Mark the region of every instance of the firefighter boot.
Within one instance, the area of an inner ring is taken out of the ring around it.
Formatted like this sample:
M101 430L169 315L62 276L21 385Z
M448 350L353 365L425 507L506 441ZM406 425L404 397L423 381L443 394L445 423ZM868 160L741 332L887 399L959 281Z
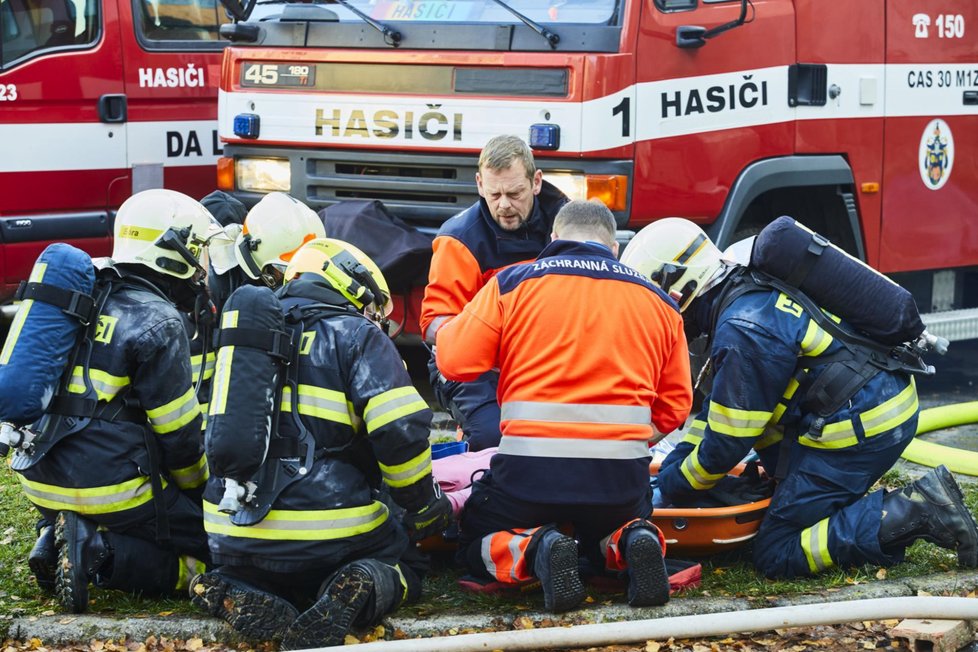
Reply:
M630 606L641 607L665 605L669 599L669 578L665 566L662 549L656 532L641 526L628 529L623 535L624 556L626 560L628 581L627 598Z
M945 466L941 465L904 488L886 494L883 499L883 515L880 528L879 539L881 547L884 551L902 550L918 539L924 539L944 548L956 550L960 567L978 568L978 528L973 517L964 503L962 493L952 475Z
M45 593L52 593L55 588L55 577L58 555L55 543L55 528L46 521L41 521L38 525L38 537L28 557L29 566L36 579L38 585Z
M297 617L298 611L290 602L276 595L254 588L246 583L215 571L196 576L190 586L191 602L206 612L227 622L244 637L253 641L282 640L288 628Z
M527 557L532 560L531 564L532 572L541 582L544 594L545 607L549 612L558 613L568 611L578 606L585 599L586 593L579 572L577 542L572 538L561 533L553 527L539 529L534 535L527 552Z
M55 526L55 538L58 554L55 575L55 594L63 609L71 613L82 613L87 609L88 599L88 586L112 553L102 533L97 530L97 525L73 512L64 511L58 513Z

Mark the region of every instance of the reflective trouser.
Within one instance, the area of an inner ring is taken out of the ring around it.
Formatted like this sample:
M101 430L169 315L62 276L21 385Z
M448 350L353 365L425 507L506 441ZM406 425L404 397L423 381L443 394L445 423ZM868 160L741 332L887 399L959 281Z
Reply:
M163 491L169 538L162 541L158 540L155 500L151 500L136 508L120 512L88 513L78 510L81 516L96 523L104 530L153 543L159 543L162 550L170 551L178 555L190 555L209 564L210 555L206 534L203 527L203 513L200 499L192 498L169 483ZM57 510L34 505L50 524L56 522Z
M879 545L879 532L882 515L882 490L866 495L867 491L897 460L915 435L918 420L915 416L897 427L868 438L859 433L856 445L837 449L812 448L792 442L786 476L778 485L753 545L755 567L768 578L786 578L811 575L833 566L846 568L870 563L887 567L903 560L902 552L893 555L884 553ZM762 451L766 468L773 469L778 447L786 444L787 440Z
M192 499L170 484L163 490L169 531L169 539L158 540L155 506L153 500L127 512L79 515L96 523L104 530L103 536L112 552L111 563L105 566L112 570L99 572L93 581L97 586L147 595L185 595L190 577L211 564L206 535L203 529L203 516L200 501ZM57 511L36 506L48 524L56 521Z
M450 393L449 405L445 406L459 422L469 446L469 450L476 451L499 445L501 437L500 428L500 409L497 396L498 373L490 371L484 374L474 381L455 384Z
M473 486L473 491L463 510L460 522L459 559L474 576L515 585L533 577L531 560L533 548L530 544L534 534L550 524L571 524L575 538L580 542L580 551L595 567L622 570L617 551L609 551L609 545L619 543L620 530L632 525L632 521L651 517L650 496L646 495L632 505L572 505L532 503L509 496L493 486L491 476L487 475Z

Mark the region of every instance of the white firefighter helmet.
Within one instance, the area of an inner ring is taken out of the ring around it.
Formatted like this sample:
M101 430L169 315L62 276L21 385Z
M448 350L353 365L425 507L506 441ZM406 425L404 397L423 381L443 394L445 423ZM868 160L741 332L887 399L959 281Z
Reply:
M677 301L680 310L685 310L693 299L722 277L720 273L724 267L721 260L721 253L699 226L684 218L664 218L644 227L627 245L621 257L621 262L642 273Z
M161 273L183 279L189 278L202 269L200 258L211 237L222 233L221 227L199 202L179 192L163 189L151 189L134 194L122 204L115 218L112 260L116 263L131 263L140 264Z
M391 293L385 278L376 263L354 245L337 239L322 238L313 240L301 247L292 258L285 272L284 278L286 283L302 273L314 273L327 280L329 284L359 310L366 308L368 315L382 322L392 311Z
M750 262L753 246L757 236L751 236L730 244L722 253L722 262L732 265L736 265L747 266Z
M255 280L261 278L271 285L275 285L268 273L268 266L272 266L282 273L294 254L302 245L316 238L324 238L326 234L323 223L317 214L301 202L284 193L273 191L260 200L247 214L241 232L236 238L234 252L239 265L246 275Z

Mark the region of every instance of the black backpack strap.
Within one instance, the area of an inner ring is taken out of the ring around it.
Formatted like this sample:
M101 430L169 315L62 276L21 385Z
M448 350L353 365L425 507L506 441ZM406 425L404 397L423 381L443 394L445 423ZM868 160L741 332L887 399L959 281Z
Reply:
M96 298L89 294L67 289L48 283L21 281L15 295L15 300L33 300L49 304L61 309L65 314L76 319L84 326L88 326L97 314L96 309Z
M277 330L246 328L220 329L217 337L216 348L227 346L239 346L257 349L263 351L285 363L291 363L293 356L293 346L291 333Z

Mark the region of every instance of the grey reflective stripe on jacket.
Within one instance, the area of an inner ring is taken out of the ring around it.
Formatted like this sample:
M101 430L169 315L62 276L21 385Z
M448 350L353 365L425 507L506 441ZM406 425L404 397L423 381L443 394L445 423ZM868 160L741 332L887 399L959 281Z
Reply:
M626 460L651 457L647 441L624 440L555 438L547 437L523 437L503 435L497 453L502 454L530 457L549 457Z
M596 404L570 404L529 401L512 401L501 404L501 421L515 420L556 422L564 423L615 424L642 425L647 426L651 424L651 409L646 406L635 406Z

